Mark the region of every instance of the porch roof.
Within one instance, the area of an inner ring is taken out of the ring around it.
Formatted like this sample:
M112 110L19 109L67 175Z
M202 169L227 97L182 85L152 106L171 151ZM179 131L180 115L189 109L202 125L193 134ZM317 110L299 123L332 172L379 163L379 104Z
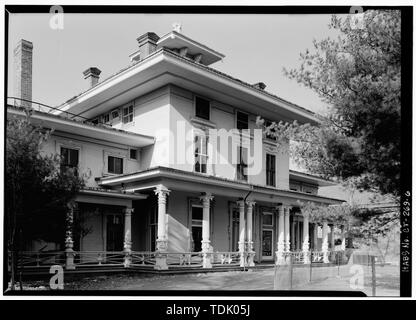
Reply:
M294 204L298 201L311 201L326 204L340 204L342 200L304 193L300 192L253 184L243 181L238 181L225 178L171 168L159 166L142 171L133 173L115 176L99 178L97 180L98 184L102 186L119 188L123 185L124 189L130 191L137 191L155 188L157 185L162 184L171 189L176 190L181 190L193 192L210 192L216 195L221 195L238 198L244 197L250 192L251 197L256 200L277 203L281 202Z

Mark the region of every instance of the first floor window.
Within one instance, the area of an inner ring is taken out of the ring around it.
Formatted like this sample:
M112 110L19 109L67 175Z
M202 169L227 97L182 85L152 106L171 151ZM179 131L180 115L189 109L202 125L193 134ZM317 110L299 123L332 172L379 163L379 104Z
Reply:
M108 173L118 174L122 174L123 172L123 158L120 158L112 156L108 156Z
M74 149L63 147L61 147L61 170L73 169L75 174L78 174L77 169L78 169L79 157L79 151L78 149Z
M237 159L237 179L239 180L243 180L247 181L247 174L248 152L247 148L239 146L238 148Z
M195 149L195 163L194 168L195 172L206 173L207 171L207 157L208 159L207 150L207 136L200 134L202 135L195 135L194 145Z
M269 186L275 186L275 180L276 172L275 167L276 163L276 159L275 155L267 154L266 157L266 184Z
M129 106L123 108L122 122L124 123L128 123L133 121L133 105L129 105Z

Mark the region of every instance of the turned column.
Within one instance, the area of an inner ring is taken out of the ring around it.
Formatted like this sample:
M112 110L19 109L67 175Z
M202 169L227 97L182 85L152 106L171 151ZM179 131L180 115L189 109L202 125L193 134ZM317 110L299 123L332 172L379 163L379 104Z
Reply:
M309 216L306 214L304 214L303 217L303 239L302 248L304 259L304 263L306 264L310 263L309 254Z
M207 193L200 197L203 205L203 209L202 232L202 238L201 245L203 256L203 268L212 268L210 252L210 203L213 198L212 194Z
M164 269L168 269L167 262L166 263L167 255L162 253L167 251L166 221L166 205L167 197L170 192L164 185L160 185L156 187L154 192L158 197L158 220L157 235L156 246L157 250L156 259L155 269L159 269L160 270Z
M132 214L135 210L132 208L125 208L124 211L124 254L125 252L124 266L127 267L131 264L131 249L132 245L131 236L131 220Z
M74 211L78 209L78 204L74 201L70 201L67 206L66 223L66 229L65 246L66 260L65 267L67 270L71 270L75 269L74 260L75 252L74 254L73 245L73 227L74 215Z
M285 223L284 221L285 229L285 252L290 252L290 243L291 245L290 238L290 212L289 207L284 206L283 208L284 210L284 217Z
M245 260L245 205L243 200L242 200L237 201L237 202L239 209L239 240L238 245L240 256L240 266L243 267L246 265Z
M323 261L325 263L329 263L328 250L328 224L325 220L323 223L322 232L322 243Z
M254 266L254 258L255 252L253 249L253 208L256 202L252 201L248 201L246 202L247 206L247 242L248 262L248 266Z

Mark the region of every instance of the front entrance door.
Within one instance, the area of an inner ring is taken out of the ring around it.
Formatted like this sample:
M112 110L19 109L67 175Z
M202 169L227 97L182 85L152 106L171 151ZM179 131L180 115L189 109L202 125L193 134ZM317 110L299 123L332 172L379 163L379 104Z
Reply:
M106 216L107 221L106 236L106 251L123 251L123 216L120 214L110 214Z
M262 259L265 260L271 260L273 259L274 247L274 219L273 214L269 212L263 212L261 217L262 219L262 229L261 236L262 234L261 247L261 251Z

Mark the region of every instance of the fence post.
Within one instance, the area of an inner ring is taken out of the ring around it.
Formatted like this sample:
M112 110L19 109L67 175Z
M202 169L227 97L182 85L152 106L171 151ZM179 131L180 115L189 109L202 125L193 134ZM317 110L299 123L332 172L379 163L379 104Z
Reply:
M372 295L375 296L376 296L376 280L375 263L375 256L371 256L371 261L372 277Z

